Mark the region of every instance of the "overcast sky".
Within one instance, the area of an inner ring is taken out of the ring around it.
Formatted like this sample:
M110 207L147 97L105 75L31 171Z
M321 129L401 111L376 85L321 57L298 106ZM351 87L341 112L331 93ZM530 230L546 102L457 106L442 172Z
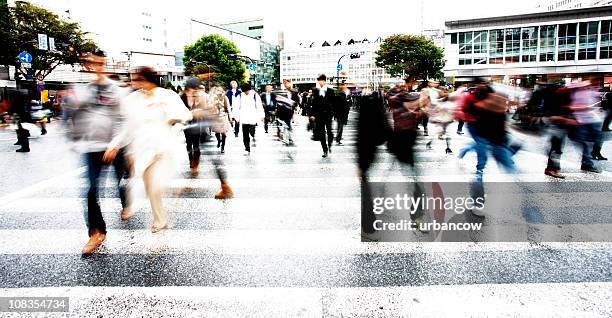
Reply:
M263 17L268 36L275 39L278 30L283 30L288 45L303 41L315 41L365 37L372 38L397 33L408 33L419 34L422 20L424 29L442 29L444 21L480 17L505 15L535 11L536 1L522 0L505 1L489 0L429 0L380 1L364 0L343 1L329 0L299 1L239 0L224 1L212 0L201 1L185 0L159 1L128 0L100 0L96 1L82 0L34 0L34 2L57 8L79 7L94 12L105 12L109 9L120 10L133 10L136 15L145 9L179 19L189 17L208 22L220 22L259 17ZM113 20L112 14L108 14L108 27L121 27L121 21Z

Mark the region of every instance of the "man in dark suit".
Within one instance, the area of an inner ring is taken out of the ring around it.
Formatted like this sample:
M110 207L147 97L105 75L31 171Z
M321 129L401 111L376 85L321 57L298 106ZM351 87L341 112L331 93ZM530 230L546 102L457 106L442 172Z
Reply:
M315 121L315 133L320 140L323 152L323 158L327 157L329 152L331 152L331 148L333 140L332 123L333 111L335 102L335 93L332 88L329 88L326 83L326 77L324 74L317 77L318 84L313 96L312 109L312 115Z
M264 126L265 133L268 133L268 125L271 121L272 116L276 110L276 95L272 91L272 86L268 84L265 88L265 92L261 94L261 99L265 113L265 117Z
M335 104L334 116L337 122L337 128L336 141L338 145L342 145L341 139L342 141L343 128L347 123L351 105L352 105L352 97L348 88L347 84L343 82L340 85L340 91L337 95L337 101Z

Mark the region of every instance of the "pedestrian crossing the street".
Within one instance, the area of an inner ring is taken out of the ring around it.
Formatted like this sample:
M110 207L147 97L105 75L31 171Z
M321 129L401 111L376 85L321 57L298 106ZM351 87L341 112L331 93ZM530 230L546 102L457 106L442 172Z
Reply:
M114 317L120 315L135 317L347 317L476 316L515 316L519 307L521 316L612 316L612 309L601 306L612 298L612 245L606 237L612 218L605 204L612 176L608 169L600 174L581 173L578 152L569 147L562 163L567 178L560 182L543 175L546 157L535 139L524 140L524 149L517 154L518 173L511 175L492 163L486 168L485 181L548 183L559 193L524 193L525 201L539 206L541 228L566 226L575 237L567 242L431 242L427 233L414 233L415 242L363 242L360 226L361 193L355 147L357 141L356 114L352 113L344 132L343 146L333 145L330 157L322 158L321 146L306 129L307 117L297 117L293 136L295 147L284 146L275 136L273 126L267 135L259 126L250 156L245 156L241 136L228 135L225 154L221 154L214 139L203 146L199 176L192 178L185 158L183 173L172 179L163 202L170 216L170 229L154 234L150 233L151 211L140 180L129 181L133 190L135 215L128 221L119 220L120 198L111 172L100 184L99 201L108 229L107 239L96 254L82 258L80 251L88 236L83 216L87 195L87 176L84 169L38 186L33 190L6 195L0 204L0 268L3 272L0 291L5 296L70 297L70 312L63 314L39 314L46 317ZM475 156L472 152L462 159L444 153L445 142L437 139L428 151L425 138L419 138L416 147L416 168L413 172L400 164L380 145L370 181L404 182L408 181L467 182L474 176ZM228 200L213 199L220 186L211 158L221 158L236 197ZM488 226L508 227L525 216L510 207L484 219ZM468 136L452 135L452 148L455 153L472 141ZM17 314L0 313L0 317L21 317ZM579 213L588 207L589 215Z

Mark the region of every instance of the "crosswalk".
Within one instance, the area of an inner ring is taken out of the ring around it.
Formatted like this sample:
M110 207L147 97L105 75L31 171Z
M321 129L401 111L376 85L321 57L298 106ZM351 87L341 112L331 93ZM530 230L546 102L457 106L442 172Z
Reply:
M306 118L298 118L294 135L296 147L286 147L259 126L251 156L243 156L242 137L228 136L225 155L221 155L213 142L204 147L201 172L197 178L188 177L188 172L171 180L164 202L171 219L171 228L160 234L150 234L151 212L140 180L133 181L135 217L123 223L119 218L120 204L111 174L101 184L100 203L108 228L108 237L98 254L83 259L79 252L87 237L82 211L86 200L87 182L82 168L2 197L0 205L0 291L3 296L70 297L70 317L314 317L567 316L612 316L612 310L607 304L612 297L612 240L609 234L612 221L608 202L612 177L608 169L600 175L580 173L576 150L568 149L562 163L568 178L562 182L545 177L541 140L530 140L516 158L520 172L510 176L491 162L485 174L485 181L530 182L535 186L522 197L533 206L538 206L538 229L560 226L569 233L568 242L430 242L425 234L416 234L413 242L363 242L360 227L360 191L354 146L357 140L354 113L344 133L344 146L335 146L329 158L322 158L320 143L310 140L311 133L306 131ZM462 160L444 153L444 142L435 142L433 150L427 150L423 139L418 140L416 176L406 171L380 146L371 181L410 181L464 182L471 179L475 160L472 153ZM236 198L222 201L212 199L219 186L211 160L214 155L223 159ZM528 217L510 205L485 221L486 225L502 227L516 225ZM469 137L453 136L453 151L470 143ZM547 182L556 194L540 193L535 184ZM0 312L0 317L17 317L21 315Z

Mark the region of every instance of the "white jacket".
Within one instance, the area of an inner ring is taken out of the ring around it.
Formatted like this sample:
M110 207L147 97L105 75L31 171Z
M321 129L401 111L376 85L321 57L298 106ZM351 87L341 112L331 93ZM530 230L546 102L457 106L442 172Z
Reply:
M234 108L235 119L242 124L249 124L253 125L259 123L264 119L265 115L263 107L260 96L254 90L248 91L248 95L243 91L239 98L238 109Z

